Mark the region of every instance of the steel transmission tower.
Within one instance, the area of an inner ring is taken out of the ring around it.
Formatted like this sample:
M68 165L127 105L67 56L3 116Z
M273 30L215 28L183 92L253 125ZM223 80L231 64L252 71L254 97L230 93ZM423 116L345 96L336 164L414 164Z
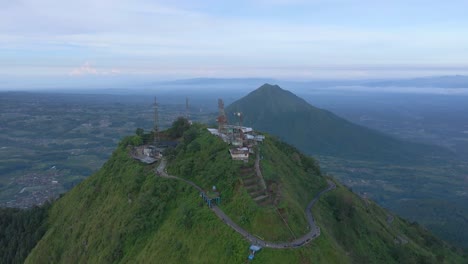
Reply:
M218 126L218 131L221 133L226 133L226 127L225 127L227 123L227 118L225 114L224 105L224 103L222 99L218 99L218 105L219 115L217 119L219 127Z

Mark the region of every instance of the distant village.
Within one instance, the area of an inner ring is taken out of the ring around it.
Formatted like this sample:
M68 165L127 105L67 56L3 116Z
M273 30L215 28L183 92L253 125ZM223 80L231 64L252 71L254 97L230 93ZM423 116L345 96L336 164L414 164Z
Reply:
M15 178L13 184L17 186L23 186L19 192L14 194L10 200L5 202L2 206L26 209L37 205L41 205L47 201L52 200L57 197L62 189L58 179L62 177L54 165L53 167L44 172L32 173L27 173Z

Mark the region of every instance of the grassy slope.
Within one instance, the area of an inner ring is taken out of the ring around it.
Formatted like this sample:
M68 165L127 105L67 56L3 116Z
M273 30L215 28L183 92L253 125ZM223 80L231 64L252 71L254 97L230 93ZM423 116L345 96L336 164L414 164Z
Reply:
M409 220L416 221L429 229L439 237L461 247L468 249L468 210L468 206L459 195L466 188L462 176L464 167L456 165L450 161L443 165L434 164L426 166L402 166L362 161L337 159L332 157L319 157L320 164L337 179L349 186L357 193L366 193L381 206L388 208Z
M393 222L387 222L388 212L371 201L366 201L349 191L341 185L334 191L326 194L324 198L319 201L318 206L313 208L314 215L317 215L317 221L322 228L322 235L329 236L357 263L464 263L464 260L445 243L417 225L408 222L395 215ZM405 244L399 243L400 238L409 242Z
M195 190L181 182L154 177L151 166L144 166L129 158L124 146L120 146L100 171L80 184L55 203L50 213L50 228L27 259L26 263L119 263L241 263L245 261L249 245L236 233L226 226L202 203ZM319 238L301 249L281 250L263 249L254 261L258 263L340 263L370 261L375 262L390 261L407 256L417 260L422 258L436 263L436 257L422 239L430 238L444 255L447 263L461 263L461 259L437 240L417 227L412 227L397 218L390 228L385 222L386 212L372 203L368 213L362 201L346 189L340 187L322 198L314 210L319 226L324 227ZM228 215L249 231L267 239L276 240L290 239L291 235L272 207L262 208L253 203L241 185L237 169L243 164L230 160L226 145L201 128L194 130L192 136L186 136L185 143L179 146L168 170L173 174L187 177L208 190L214 183L222 193L223 201L222 207ZM281 201L277 207L284 208L286 217L294 233L299 236L305 232L306 226L303 209L314 194L325 186L325 181L312 160L301 155L295 149L269 138L261 148L263 168L266 180L276 183L281 191ZM411 242L403 246L395 245L393 240L396 233L405 233Z

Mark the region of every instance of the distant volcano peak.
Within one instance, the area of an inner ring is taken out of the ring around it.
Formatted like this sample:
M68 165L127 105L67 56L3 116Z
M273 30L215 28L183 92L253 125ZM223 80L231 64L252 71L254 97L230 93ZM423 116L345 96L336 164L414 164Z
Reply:
M234 102L226 108L226 113L243 112L243 124L254 127L259 130L278 136L308 154L340 157L345 158L386 161L393 160L404 161L416 159L429 153L444 153L450 155L446 150L436 147L402 141L382 133L350 122L326 110L315 107L293 93L276 85L266 83L244 97Z

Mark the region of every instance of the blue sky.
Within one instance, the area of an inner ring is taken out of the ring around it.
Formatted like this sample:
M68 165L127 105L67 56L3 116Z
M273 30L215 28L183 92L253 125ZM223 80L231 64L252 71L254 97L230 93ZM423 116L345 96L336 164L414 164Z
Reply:
M435 75L468 74L468 1L406 1L300 0L204 1L96 0L69 1L65 0L11 0L0 2L0 77L10 80L29 78L73 78L130 76L159 79L173 79L199 77L268 77L281 79L344 79L391 78Z

